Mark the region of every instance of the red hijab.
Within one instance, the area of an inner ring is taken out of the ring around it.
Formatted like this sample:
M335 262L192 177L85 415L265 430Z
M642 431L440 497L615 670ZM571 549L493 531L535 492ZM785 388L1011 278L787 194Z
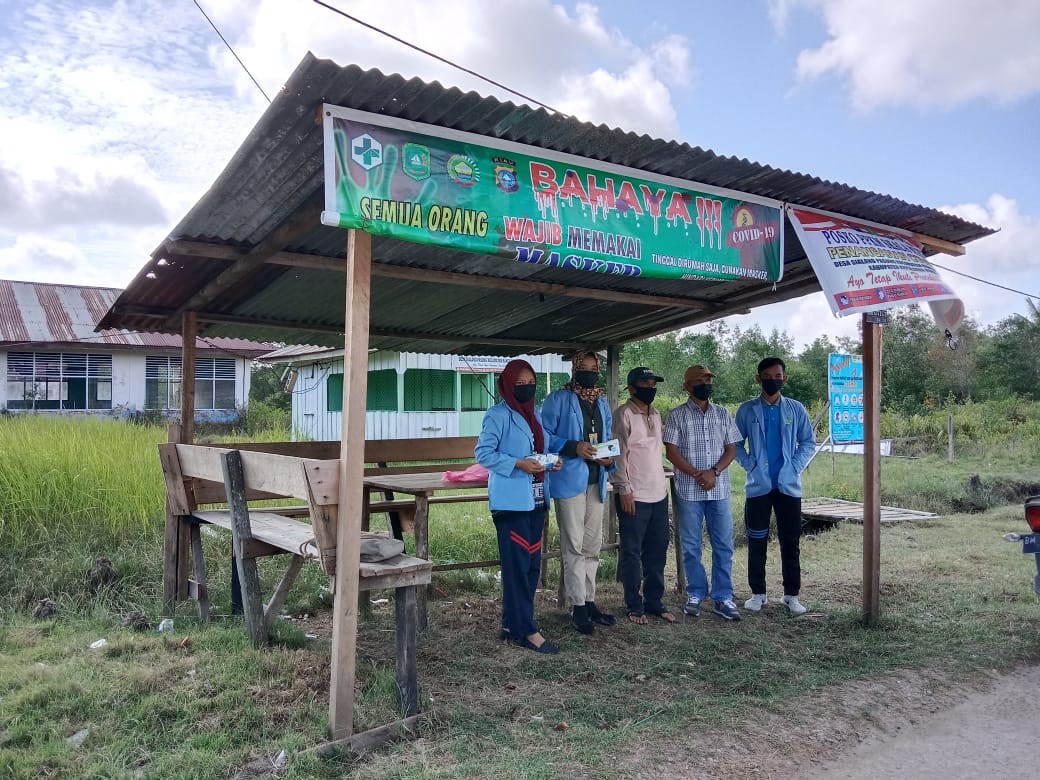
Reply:
M515 387L521 371L526 369L536 376L534 370L526 360L514 359L507 364L499 376L497 383L498 391L507 405L521 414L528 424L534 436L535 452L540 453L544 452L544 435L542 427L536 418L533 399L522 404L517 401L515 395Z

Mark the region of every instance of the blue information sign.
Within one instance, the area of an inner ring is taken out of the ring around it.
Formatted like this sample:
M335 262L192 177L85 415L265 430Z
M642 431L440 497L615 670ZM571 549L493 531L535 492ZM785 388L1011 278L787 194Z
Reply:
M864 443L864 385L862 357L857 355L831 353L829 357L828 384L830 403L830 428L832 441L837 444Z

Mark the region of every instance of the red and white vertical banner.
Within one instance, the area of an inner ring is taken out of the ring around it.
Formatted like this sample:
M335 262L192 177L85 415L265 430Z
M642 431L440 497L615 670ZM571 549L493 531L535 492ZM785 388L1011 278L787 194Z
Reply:
M924 256L922 245L907 231L860 221L839 215L792 206L787 206L788 215L823 289L833 313L838 316L882 310L917 302L928 302L939 326L955 334L963 316L963 304Z

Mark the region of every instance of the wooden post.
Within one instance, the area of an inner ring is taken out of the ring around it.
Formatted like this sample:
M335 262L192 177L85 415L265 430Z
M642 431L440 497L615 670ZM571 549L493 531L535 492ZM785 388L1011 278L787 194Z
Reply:
M948 453L948 463L954 463L954 431L953 416L951 412L947 418Z
M887 320L883 312L863 314L864 402L864 461L863 484L864 500L863 523L863 572L862 621L868 625L874 623L879 616L880 568L880 403L882 354L881 349L882 323Z
M416 603L416 591L424 586L411 586L395 588L396 678L399 710L403 718L419 714L419 697L417 679L416 637L417 610Z
M346 266L344 365L341 442L339 464L337 552L331 661L330 702L330 732L333 740L349 737L353 732L353 715L357 636L361 522L363 498L365 417L367 379L371 262L371 235L365 232L351 229L348 234Z
M195 369L197 326L196 311L184 311L182 317L182 354L180 423L181 436L180 443L192 445L194 436L195 398L195 381L196 373Z
M263 604L258 571L255 557L247 547L252 538L241 453L235 449L220 455L228 504L231 516L233 548L238 576L242 587L244 613L247 630L255 646L259 647L267 644L267 633L265 625Z

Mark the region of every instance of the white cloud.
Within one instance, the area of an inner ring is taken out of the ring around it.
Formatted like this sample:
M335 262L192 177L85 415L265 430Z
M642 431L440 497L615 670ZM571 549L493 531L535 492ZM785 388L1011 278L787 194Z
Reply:
M950 269L1011 288L1006 290L979 282L956 274L944 273L944 277L964 301L967 313L983 324L990 324L1013 313L1026 313L1025 293L1040 297L1040 257L1034 249L1040 245L1040 217L1021 213L1015 200L1000 194L993 194L985 204L963 204L940 207L944 211L979 224L999 228L1000 232L967 245L965 256L958 258L939 255L933 261Z
M829 39L819 47L799 53L797 70L800 78L810 80L832 74L849 83L853 105L864 111L887 105L929 106L946 109L976 99L1004 105L1040 91L1040 48L1035 41L1040 28L1040 4L1032 0L957 0L805 0L805 4L818 7L826 21ZM778 25L784 22L791 3L779 0L770 5L771 16Z
M76 275L85 259L85 255L77 245L71 242L55 240L41 236L20 236L11 247L0 249L0 278L32 281L68 283L72 278L80 279Z
M605 26L595 5L579 3L572 14L546 0L427 0L420 11L407 0L387 0L378 4L341 2L336 7L401 38L583 120L674 138L677 131L676 113L668 86L687 84L692 77L687 44L683 37L669 33L642 49L617 30ZM228 3L216 9L217 26L231 28L237 35L236 51L269 94L281 84L307 50L336 62L437 81L518 103L526 100L421 54L315 4L288 5L280 0L264 0L252 6L252 17L243 17L240 4ZM243 96L257 90L220 44L209 51Z

